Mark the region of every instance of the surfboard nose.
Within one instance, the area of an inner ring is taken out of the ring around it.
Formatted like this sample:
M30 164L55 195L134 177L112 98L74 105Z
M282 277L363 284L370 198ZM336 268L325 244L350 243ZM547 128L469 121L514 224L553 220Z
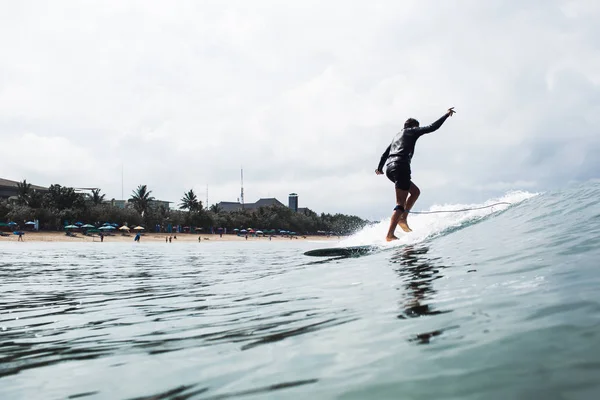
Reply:
M373 245L364 245L360 246L339 247L318 249L308 251L303 254L307 256L320 257L351 257L364 255L372 252L378 249L378 247Z

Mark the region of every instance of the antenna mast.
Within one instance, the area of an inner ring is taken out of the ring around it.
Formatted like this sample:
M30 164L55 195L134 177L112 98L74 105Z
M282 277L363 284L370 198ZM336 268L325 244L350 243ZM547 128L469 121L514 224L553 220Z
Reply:
M244 207L244 199L243 182L243 166L241 169L241 197L240 195L242 210Z

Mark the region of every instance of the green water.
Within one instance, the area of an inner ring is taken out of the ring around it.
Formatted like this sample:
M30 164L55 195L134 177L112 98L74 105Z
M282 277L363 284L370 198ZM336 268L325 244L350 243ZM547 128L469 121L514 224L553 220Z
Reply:
M0 243L0 399L222 399L226 398L271 399L600 399L600 273L597 266L600 253L600 189L592 185L563 192L533 196L505 210L464 218L432 216L415 217L413 227L429 227L429 235L359 258L315 259L302 253L325 244L305 242L183 243L175 245L151 243ZM356 238L377 240L386 223ZM567 210L555 207L567 201L572 205Z

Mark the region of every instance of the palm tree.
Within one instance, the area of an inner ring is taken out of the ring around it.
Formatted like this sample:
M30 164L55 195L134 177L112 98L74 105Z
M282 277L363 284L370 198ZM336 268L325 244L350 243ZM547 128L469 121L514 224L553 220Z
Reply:
M23 205L28 205L31 193L32 193L31 184L26 182L26 179L24 179L23 182L18 182L17 185L18 194L17 192L18 201L18 204Z
M222 208L216 203L210 206L210 211L216 214L220 213L222 210Z
M198 201L197 197L192 188L190 191L185 193L181 200L180 207L183 209L188 209L190 212L199 211L202 209L202 205L200 201Z
M150 203L156 199L149 195L153 192L147 190L147 185L139 185L137 189L132 192L132 197L128 200L133 203L135 210L143 216L148 209Z
M33 190L29 197L28 202L28 206L32 208L42 208L43 204L44 197L42 193L38 191L34 190Z
M94 205L98 205L102 203L105 197L105 194L100 195L100 189L92 189L92 192L91 199Z

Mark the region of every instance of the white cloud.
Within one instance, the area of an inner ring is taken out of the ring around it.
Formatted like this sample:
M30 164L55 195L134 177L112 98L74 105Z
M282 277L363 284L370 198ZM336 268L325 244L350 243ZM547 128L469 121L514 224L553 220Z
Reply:
M407 117L414 116L424 124L434 121L451 105L459 111L440 130L419 140L413 163L413 176L423 191L420 206L454 200L464 202L510 189L547 189L571 180L597 177L600 165L592 156L600 147L596 133L600 118L600 51L596 39L600 5L593 1L530 1L518 3L467 0L458 2L389 1L345 2L218 1L165 3L152 1L64 3L14 2L6 5L0 18L0 144L16 155L26 145L29 157L9 156L3 160L1 176L36 183L102 187L109 197L121 197L121 164L125 170L125 196L139 184L148 184L157 197L177 202L184 191L194 188L202 197L208 183L211 202L239 197L239 167L244 165L246 201L274 195L285 203L289 192L299 192L302 205L320 212L349 212L372 218L387 216L394 197L391 183L373 173L381 154Z
M78 146L65 137L55 136L41 136L31 133L25 133L3 138L3 148L9 149L3 153L3 161L9 165L23 165L21 174L14 177L20 180L27 179L30 174L37 176L43 175L54 177L60 176L81 185L85 183L89 176L94 176L98 171L105 170L103 164L112 162L110 158L102 160L96 158L89 148ZM52 180L51 183L61 183L57 180Z

